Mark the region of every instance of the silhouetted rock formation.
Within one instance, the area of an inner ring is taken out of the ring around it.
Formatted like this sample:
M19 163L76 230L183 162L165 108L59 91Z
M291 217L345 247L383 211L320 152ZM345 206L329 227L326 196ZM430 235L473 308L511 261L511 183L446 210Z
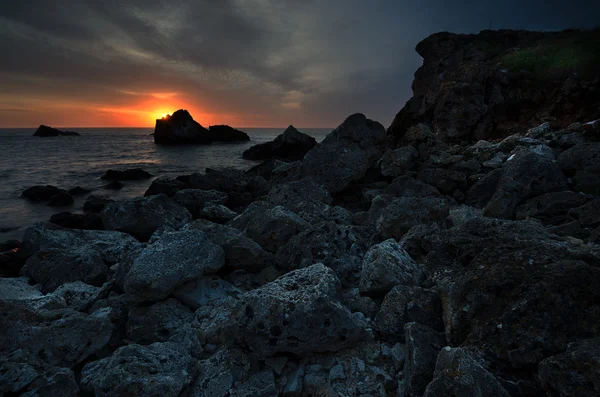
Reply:
M301 160L307 152L317 144L316 140L308 135L300 132L292 126L289 126L284 133L277 136L275 140L254 146L250 148L243 153L243 158L251 160L264 160L273 158L291 161Z
M80 134L76 132L70 131L62 131L48 126L42 125L40 125L40 126L34 134L33 136L41 137L45 137L68 136L80 136Z
M448 33L436 33L419 43L415 49L424 58L423 65L417 70L413 84L413 96L397 115L388 132L397 139L401 138L410 127L420 122L429 124L436 135L445 141L474 141L479 139L502 138L538 125L545 121L553 122L555 126L564 128L574 122L600 119L600 81L597 76L600 54L597 44L600 40L600 29L593 31L536 32L503 30L499 31L484 31L475 35L467 35Z
M101 179L113 181L130 180L141 180L150 178L153 176L149 173L139 168L134 169L118 170L107 170Z
M168 115L164 118L156 120L156 125L154 135L154 140L156 144L166 145L179 144L210 144L213 140L210 132L192 118L187 110L178 110L171 115Z
M238 142L249 141L250 137L244 132L233 128L227 125L215 125L209 127L213 142Z

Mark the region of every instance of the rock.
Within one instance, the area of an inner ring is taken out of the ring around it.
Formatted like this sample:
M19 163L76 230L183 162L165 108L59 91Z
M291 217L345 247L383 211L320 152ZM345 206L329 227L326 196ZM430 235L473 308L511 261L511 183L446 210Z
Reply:
M114 202L114 200L102 197L95 196L91 195L93 196L89 196L84 204L83 209L85 212L92 213L101 213L105 206L109 204Z
M484 215L497 218L511 219L515 216L516 207L528 198L551 192L565 190L566 186L566 179L555 163L526 149L524 149L509 158L501 170L498 180L496 190L484 209Z
M451 195L458 189L465 190L467 183L466 177L464 173L458 171L439 168L425 168L419 172L419 179L428 184L434 187L443 194L447 195Z
M321 264L317 264L307 268L293 271L262 287L244 294L241 299L241 303L234 315L237 327L244 330L242 335L238 335L250 349L262 356L268 356L278 353L290 353L302 355L318 352L335 351L353 345L365 336L365 324L360 315L350 313L336 298L340 285L332 270Z
M287 165L289 163L276 159L270 158L253 167L252 167L245 172L248 176L259 176L264 177L266 181L271 180L273 174L273 170L281 166Z
M91 190L85 189L79 186L76 186L67 192L73 196L81 196L87 194L91 192Z
M247 237L240 230L227 226L213 223L203 220L198 220L189 224L184 227L185 230L202 230L210 240L224 250L226 266L236 269L240 269L259 270L265 267L269 259L269 254L266 253L259 244Z
M198 371L196 360L181 350L174 343L166 342L143 346L135 344L121 347L114 352L112 356L89 363L83 369L81 375L81 389L99 397L135 395L136 396L173 397L179 396L183 389L189 385L195 377Z
M41 137L45 137L68 136L80 136L80 134L76 132L70 131L62 131L48 126L42 125L40 125L40 126L34 134L33 136Z
M509 363L514 368L536 364L547 355L561 353L569 340L600 335L600 309L595 285L600 281L599 256L581 245L574 245L551 234L537 221L504 221L487 218L475 218L442 232L427 256L426 266L438 289L444 310L444 328L450 345L477 346L486 354Z
M434 379L427 387L422 397L429 397L446 396L450 395L458 397L469 397L473 396L488 397L509 397L510 395L499 381L486 368L481 359L477 359L468 349L445 347L439 354L436 365L434 375Z
M70 309L50 310L37 310L29 306L23 301L0 301L0 309L3 314L2 321L3 325L0 329L0 357L20 349L34 357L38 357L46 363L53 366L72 368L100 350L108 343L113 330L113 326L109 318L110 310L100 310L88 315Z
M81 281L91 285L100 286L106 281L109 275L109 270L102 257L98 252L88 247L73 247L68 250L61 248L42 249L28 259L21 270L21 274L26 275L30 277L42 285L44 291L51 292L63 284L68 282Z
M308 228L309 224L294 213L280 206L277 206L263 212L260 217L256 217L249 221L245 228L246 235L263 247L266 251L275 252L288 241L291 237Z
M185 323L190 323L194 318L193 312L187 307L175 299L171 298L148 306L140 306L131 308L129 312L126 327L127 338L135 343L144 345L156 342L166 342L178 332Z
M383 156L378 162L379 167L382 175L388 177L395 177L403 175L407 171L413 168L417 163L419 156L418 151L412 146L406 146L393 150L389 150L385 152Z
M539 376L542 384L547 394L551 396L558 396L563 397L572 396L591 397L600 394L600 386L597 381L600 373L600 338L594 338L570 343L564 353L547 358L539 364Z
M200 218L213 222L217 223L224 224L233 219L239 214L222 205L214 203L208 203L202 210L199 215Z
M56 396L75 397L79 397L79 388L75 380L75 376L71 370L67 368L60 368L51 366L44 363L39 359L32 356L21 350L18 350L7 356L0 358L0 394L5 396L14 395L20 395L30 397L51 397Z
M400 285L393 288L385 297L380 310L375 319L375 326L378 332L391 339L404 338L404 326L408 323L417 323L428 327L439 332L443 332L442 311L440 297L437 291L416 286L408 286Z
M0 278L0 300L5 301L35 299L43 297L43 294L37 289L30 285L24 280L20 278Z
M49 222L60 226L64 228L72 229L91 230L104 230L104 226L100 217L100 216L94 213L88 214L79 214L67 212L61 212L51 216Z
M214 125L209 127L209 131L213 142L228 142L245 141L249 141L250 137L244 132L233 128L227 125Z
M437 197L441 196L440 192L432 186L408 176L399 176L392 181L382 192L382 194L390 195L396 197Z
M225 255L222 248L212 243L203 231L197 230L187 230L179 232L167 232L158 241L144 249L133 261L125 277L124 284L125 292L133 296L139 301L158 301L165 298L178 287L191 280L198 279L204 275L218 272L225 264Z
M265 201L258 200L253 202L239 215L235 218L228 222L228 226L235 228L239 230L245 230L249 223L253 220L258 217L262 217L265 212L275 207L269 203Z
M446 198L428 197L401 197L392 201L388 206L377 212L372 208L370 211L370 216L376 226L377 231L385 238L394 238L399 239L414 226L421 224L442 223L448 215L451 207L450 201Z
M202 210L208 203L227 204L228 197L226 193L214 190L190 189L185 189L177 192L171 199L188 209L195 218L199 217Z
M403 381L403 385L407 396L413 397L422 396L427 386L432 380L436 366L436 362L439 352L446 343L443 335L426 326L415 323L409 323L405 325L406 345L407 353Z
M349 117L338 127L327 136L323 141L308 152L303 159L300 172L303 177L312 177L316 183L322 185L331 193L337 193L343 190L351 183L364 177L368 169L373 166L383 153L386 142L386 136L384 128L378 123L368 119L363 114L356 114Z
M157 119L154 134L154 143L161 145L184 144L210 144L212 141L212 134L193 119L187 110L177 110L176 112L161 119Z
M108 204L103 210L100 215L107 230L116 230L129 233L143 240L147 240L159 227L166 226L178 229L190 222L192 217L188 210L173 201L163 194L158 195L125 200Z
M600 196L600 174L595 174L584 171L577 171L573 179L573 190L580 192L589 194L597 196Z
M402 248L395 240L390 239L374 246L365 254L360 279L360 293L368 295L384 294L397 285L418 286L425 278L423 270Z
M103 186L104 189L111 190L118 190L122 189L125 185L122 183L118 181L113 181L108 184Z
M218 302L228 300L236 301L242 293L242 291L225 281L216 276L206 276L201 279L189 281L176 289L173 293L173 296L182 303L194 310L204 306L213 305Z
M105 173L100 179L113 181L134 180L142 180L147 179L152 177L152 175L146 171L145 171L140 168L136 168L132 169L126 169L116 170L108 169Z
M178 191L192 188L192 186L186 182L178 179L175 179L163 177L162 178L158 178L153 181L148 189L145 193L145 196L148 196L161 194L165 194L170 197L174 196Z
M315 139L307 135L300 132L290 125L282 134L276 137L274 141L268 142L254 146L243 152L243 158L251 160L263 160L272 158L281 159L292 161L302 160L306 153L314 147L317 143Z
M577 171L583 171L594 174L600 174L600 143L586 143L577 145L561 153L557 161L558 166L568 175L572 175Z
M570 209L578 207L587 202L589 198L581 194L569 191L549 193L536 197L517 207L516 214L516 219L524 219L528 217L534 217L539 219L551 221L556 218L566 215Z
M333 270L345 286L357 284L362 263L362 256L366 250L365 241L367 237L363 230L356 227L347 225L338 225L332 222L320 222L310 227L293 237L276 252L276 261L282 269L290 270L308 267L315 263L322 263Z
M579 207L569 210L569 214L579 221L580 224L585 227L595 227L600 225L600 199L595 199Z
M358 312L363 314L367 318L374 318L379 311L380 307L372 298L365 296L361 296L358 288L352 288L344 293L343 296L345 305L353 312Z
M59 188L49 185L44 186L34 186L23 191L22 196L32 201L37 201L35 202L44 201L49 201L55 196L61 193L65 193L67 194L69 193Z
M48 204L48 206L55 207L62 207L71 205L74 201L72 196L69 193L65 192L60 192L53 196L50 200Z

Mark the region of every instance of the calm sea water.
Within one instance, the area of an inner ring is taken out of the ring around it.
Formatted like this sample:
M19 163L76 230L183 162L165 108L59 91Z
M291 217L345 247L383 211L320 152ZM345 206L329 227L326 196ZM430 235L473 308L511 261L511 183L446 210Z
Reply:
M241 129L250 135L251 142L224 144L218 143L205 146L181 146L165 147L154 145L151 128L140 128L80 129L72 128L83 136L77 137L61 137L45 138L33 137L34 129L0 129L0 242L9 239L21 239L24 229L34 222L48 220L52 214L65 211L81 212L86 196L76 197L73 206L62 208L52 208L43 203L33 203L19 197L24 190L35 185L53 185L67 190L76 186L92 190L91 194L105 196L116 200L143 195L153 179L141 181L123 181L125 187L119 191L107 190L101 187L107 183L99 178L109 169L142 168L157 177L174 176L196 172L202 172L207 168L220 168L229 167L245 170L258 163L242 159L242 152L253 145L273 139L285 129ZM302 131L321 141L332 129L303 129Z

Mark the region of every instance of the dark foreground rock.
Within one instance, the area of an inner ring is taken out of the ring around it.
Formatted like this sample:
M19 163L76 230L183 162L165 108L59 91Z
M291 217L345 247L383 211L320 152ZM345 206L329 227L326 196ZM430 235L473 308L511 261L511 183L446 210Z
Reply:
M65 228L72 229L95 230L104 230L103 222L99 215L94 213L86 214L81 214L66 212L63 212L52 215L49 221L50 222Z
M250 137L244 132L231 127L227 125L214 125L209 127L209 131L211 135L213 142L238 142L249 141Z
M251 160L282 159L288 161L292 161L301 160L308 151L314 147L317 143L315 139L307 135L300 132L291 125L282 134L276 137L274 141L256 145L243 152L243 158Z
M145 171L140 168L133 168L135 169L113 170L111 169L106 171L104 175L100 179L113 181L132 180L140 180L147 179L152 177L152 175L146 171Z
M40 125L40 126L34 134L33 136L41 137L45 137L68 136L80 136L80 134L76 132L70 131L62 131L48 126L42 125Z
M23 191L22 196L32 201L40 202L41 201L48 201L52 199L56 195L60 193L69 193L64 190L51 185L47 185L43 186L34 186Z

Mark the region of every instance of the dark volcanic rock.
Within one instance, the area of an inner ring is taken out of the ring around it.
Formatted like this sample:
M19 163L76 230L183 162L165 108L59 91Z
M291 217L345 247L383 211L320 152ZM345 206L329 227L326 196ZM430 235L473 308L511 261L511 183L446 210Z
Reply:
M403 387L407 396L414 397L422 396L427 386L431 382L436 366L436 361L440 350L446 345L443 333L439 333L428 327L417 323L408 323L405 327L406 350L407 352L403 383L404 384L398 387Z
M226 193L214 190L190 189L185 189L177 192L171 199L188 209L195 218L198 218L204 207L209 203L224 204L228 201L228 196Z
M54 196L60 193L69 193L64 190L50 185L44 186L34 186L25 190L22 194L22 196L32 201L49 201Z
M244 132L233 128L227 125L215 125L209 127L209 131L211 135L212 141L217 142L228 142L245 141L249 141L250 137Z
M44 125L40 125L40 126L33 136L44 137L68 136L80 136L80 134L76 132L68 131L63 131L49 127Z
M157 119L154 134L154 140L156 144L164 145L179 144L210 144L212 141L212 136L210 132L194 120L187 110L179 110L162 119Z
M84 204L83 209L84 211L92 213L99 213L103 210L105 206L115 201L114 200L102 197L94 196L89 196Z
M67 212L63 212L52 215L49 222L53 223L62 227L70 229L97 230L104 230L103 222L99 215L94 213L86 214L79 214Z
M151 178L152 176L151 174L139 168L134 169L116 170L109 169L105 173L101 178L101 179L113 181L130 180L141 180Z
M106 185L103 186L104 189L113 190L119 190L123 188L124 186L124 184L120 182L115 180Z
M72 205L74 201L72 196L67 192L59 192L51 198L48 204L49 206L54 207L59 207Z
M91 192L91 190L86 189L79 186L77 186L67 191L73 196L79 196L87 194Z
M193 188L190 184L177 178L158 178L153 181L148 189L145 193L145 196L148 196L161 194L165 194L170 197L174 196L178 191Z
M120 201L107 204L100 214L105 228L108 230L117 230L129 233L143 240L149 239L156 229L162 226L167 226L177 229L190 222L192 217L188 210L170 199L163 194L152 196L144 197Z
M251 160L264 160L272 158L283 159L289 161L294 161L301 160L309 150L311 150L317 143L315 139L296 130L293 126L289 126L284 133L276 137L274 141L256 145L247 150L243 154L243 158Z

